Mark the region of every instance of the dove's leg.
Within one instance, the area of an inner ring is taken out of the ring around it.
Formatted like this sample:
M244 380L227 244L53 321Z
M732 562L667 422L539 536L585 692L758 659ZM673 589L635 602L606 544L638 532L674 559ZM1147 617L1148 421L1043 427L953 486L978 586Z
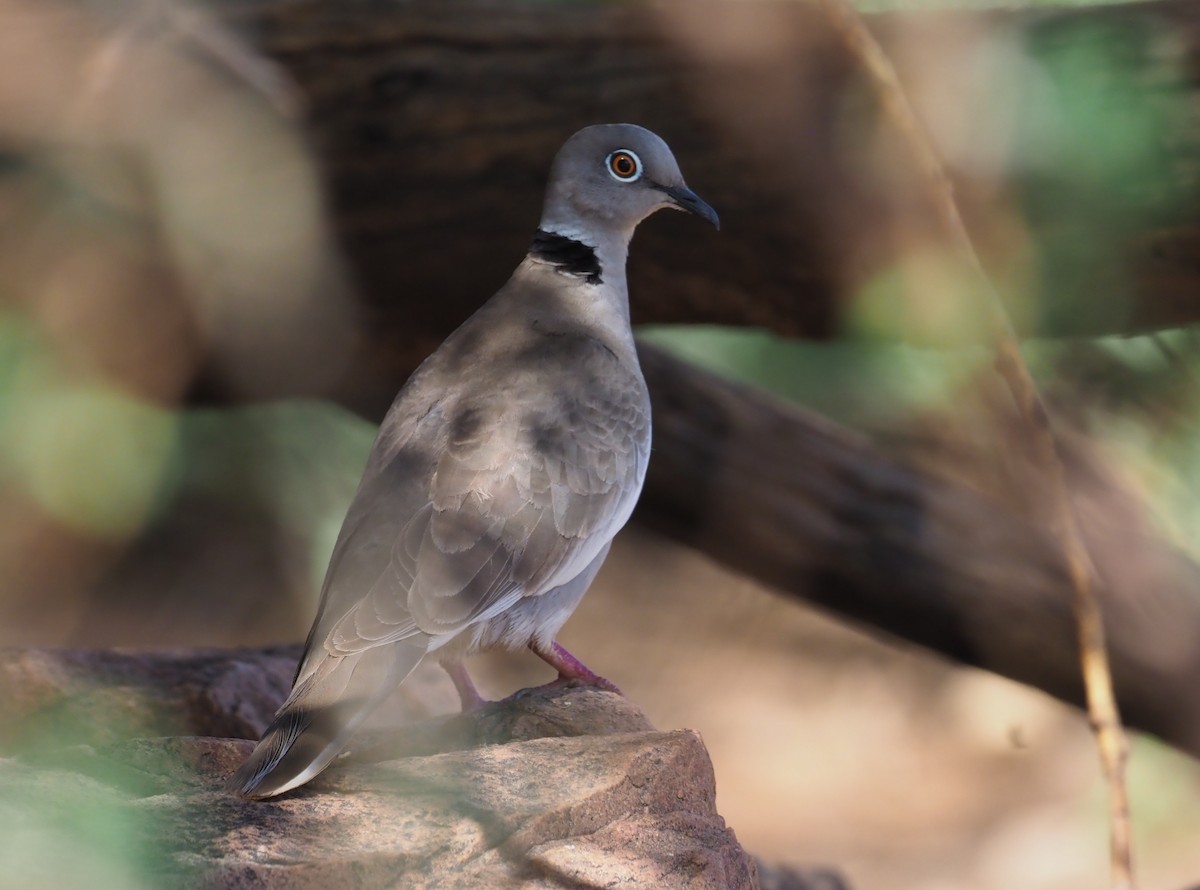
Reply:
M559 682L574 680L622 695L620 689L610 681L591 670L557 642L552 642L549 648L540 647L536 642L530 642L530 649L559 672Z
M459 695L463 713L477 710L489 702L479 694L461 659L448 659L442 663L442 667L447 671Z

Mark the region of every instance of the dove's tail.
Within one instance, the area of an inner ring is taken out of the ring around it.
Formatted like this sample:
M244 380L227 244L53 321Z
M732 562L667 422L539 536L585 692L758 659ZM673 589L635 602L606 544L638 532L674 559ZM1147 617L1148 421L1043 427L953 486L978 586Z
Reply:
M249 799L264 799L293 789L315 778L345 748L354 732L364 720L415 668L426 652L424 641L405 640L341 657L325 657L309 675L299 680L248 759L229 780L229 789Z

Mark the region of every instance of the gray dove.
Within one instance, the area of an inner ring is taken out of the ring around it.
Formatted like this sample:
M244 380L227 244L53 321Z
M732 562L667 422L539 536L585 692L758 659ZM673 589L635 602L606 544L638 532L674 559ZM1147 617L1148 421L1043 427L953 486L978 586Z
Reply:
M570 137L553 160L541 220L529 251L506 284L428 357L404 385L384 419L330 560L317 613L289 696L247 761L230 780L230 788L249 798L270 798L310 781L342 751L365 718L428 656L438 659L453 679L465 710L483 703L463 665L464 657L488 648L529 648L558 671L560 677L618 691L553 639L583 597L640 494L651 448L650 405L631 330L625 268L629 242L638 223L661 208L679 208L719 226L717 213L686 186L674 156L662 138L634 124L612 124L587 127Z

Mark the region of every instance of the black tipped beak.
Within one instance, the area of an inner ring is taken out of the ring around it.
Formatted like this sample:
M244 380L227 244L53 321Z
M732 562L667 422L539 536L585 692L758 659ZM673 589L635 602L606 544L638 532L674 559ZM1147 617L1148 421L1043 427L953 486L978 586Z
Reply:
M665 186L658 186L659 190L666 194L678 208L694 215L709 222L719 231L720 223L718 215L714 209L690 189L683 185L671 187Z

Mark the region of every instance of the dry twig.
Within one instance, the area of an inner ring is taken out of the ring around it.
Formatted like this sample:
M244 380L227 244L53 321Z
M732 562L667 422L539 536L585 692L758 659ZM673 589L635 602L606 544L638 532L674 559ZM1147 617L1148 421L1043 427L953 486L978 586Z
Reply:
M1009 317L982 265L957 206L951 181L905 94L889 58L847 0L819 0L828 17L871 78L887 118L899 130L921 170L939 218L981 285L996 352L996 365L1028 425L1035 453L1049 485L1053 530L1060 543L1074 593L1073 604L1077 625L1089 717L1094 731L1109 792L1111 874L1113 890L1134 890L1129 808L1125 774L1128 751L1113 690L1101 611L1094 589L1096 575L1072 505L1048 412L1023 358Z
M255 51L210 13L178 0L134 0L125 7L117 6L111 13L115 20L108 38L101 44L88 64L89 74L86 81L90 93L98 94L112 87L120 67L137 42L179 40L199 57L237 81L245 84L268 101L282 117L297 119L303 111L303 97L279 64Z

